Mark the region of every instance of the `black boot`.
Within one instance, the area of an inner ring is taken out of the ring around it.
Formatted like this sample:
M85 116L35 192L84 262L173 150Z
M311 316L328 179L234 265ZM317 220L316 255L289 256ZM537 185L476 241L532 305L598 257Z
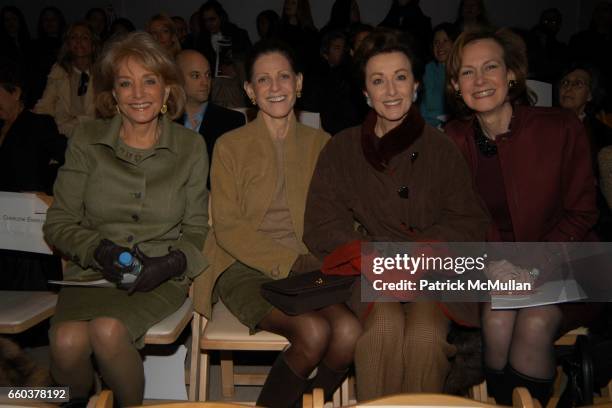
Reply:
M542 407L546 407L552 393L552 389L554 378L550 379L539 379L527 376L517 371L509 365L506 368L506 376L508 384L510 388L510 403L507 405L512 405L512 390L517 387L523 387L527 388L533 398L537 399L540 403Z
M301 402L302 395L308 384L307 380L295 374L285 361L284 357L284 353L281 353L274 363L263 387L256 404L258 406L270 408L282 408L293 407L296 402Z
M487 386L487 391L490 396L493 397L498 405L512 405L512 389L508 393L507 381L504 370L495 370L485 366L484 371L485 378Z
M337 371L330 368L322 362L318 367L316 375L309 387L310 390L317 388L323 388L325 401L331 401L334 393L336 390L342 383L348 372L348 370Z

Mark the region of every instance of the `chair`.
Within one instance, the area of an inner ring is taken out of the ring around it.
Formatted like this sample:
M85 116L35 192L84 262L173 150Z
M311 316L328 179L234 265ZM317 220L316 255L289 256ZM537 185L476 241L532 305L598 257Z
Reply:
M265 382L266 374L243 374L234 372L232 351L280 351L289 345L287 338L265 331L261 331L253 335L249 335L249 329L240 322L227 308L221 301L214 305L212 317L210 321L195 311L192 326L192 348L190 378L190 399L197 397L200 401L208 399L208 387L210 360L210 351L216 350L220 352L222 395L228 398L234 396L234 385L261 385ZM334 397L334 405L340 405L342 393L337 391ZM342 385L342 390L346 390L346 400L341 403L348 403L348 384L346 380ZM196 382L199 377L199 381L196 388Z
M451 395L441 394L401 394L383 397L373 400L357 404L356 407L380 406L398 406L409 407L438 406L451 407L455 406L460 407L494 407L497 405L475 401L471 399ZM513 393L513 407L518 408L535 408L540 405L533 400L528 391L524 388L516 388ZM313 406L317 406L315 400Z
M57 301L57 295L51 292L39 291L0 291L0 334L17 334L25 331L50 317L54 314Z
M548 107L552 107L552 85L548 83L540 81L532 80L526 80L527 87L536 94L537 100L535 106Z
M296 114L299 122L305 125L315 128L320 129L321 125L320 113L316 112L302 111L297 111Z
M182 387L185 387L185 363L184 359L185 351L179 350L173 354L161 356L150 356L145 359L145 395L150 395L152 389L162 395L174 395L176 399L182 399L186 394L189 400L193 400ZM170 315L150 328L145 335L144 339L145 345L169 345L175 343L193 317L193 302L191 297L187 297L182 306ZM177 385L176 381L180 381Z

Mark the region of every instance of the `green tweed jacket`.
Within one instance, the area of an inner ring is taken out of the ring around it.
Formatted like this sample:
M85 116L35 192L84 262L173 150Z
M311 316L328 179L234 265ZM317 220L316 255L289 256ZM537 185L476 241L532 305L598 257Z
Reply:
M70 262L64 274L65 279L88 280L102 277L93 267L93 253L101 239L106 238L120 245L131 248L137 245L149 256L159 256L168 253L169 248L179 249L186 255L188 265L184 276L174 281L185 287L207 266L202 250L208 230L208 192L206 188L208 160L205 144L200 135L163 117L160 122L162 130L157 145L148 150L130 148L118 137L122 119L117 115L111 120L95 120L80 125L69 142L65 164L60 170L54 189L54 202L48 211L44 231L47 241L69 258Z

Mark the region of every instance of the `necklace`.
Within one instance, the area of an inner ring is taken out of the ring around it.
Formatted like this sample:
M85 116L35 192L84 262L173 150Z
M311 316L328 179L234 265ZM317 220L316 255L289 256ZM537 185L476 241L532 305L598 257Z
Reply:
M497 145L487 137L484 133L478 120L474 120L474 139L477 146L480 152L486 157L491 157L497 155Z

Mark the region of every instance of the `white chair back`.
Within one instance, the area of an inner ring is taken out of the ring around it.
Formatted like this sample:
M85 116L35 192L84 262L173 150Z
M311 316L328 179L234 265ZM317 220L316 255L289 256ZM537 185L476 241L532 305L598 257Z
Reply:
M540 81L532 80L527 80L526 82L529 89L535 93L537 97L537 100L535 106L546 107L551 107L553 103L552 98L552 84Z

